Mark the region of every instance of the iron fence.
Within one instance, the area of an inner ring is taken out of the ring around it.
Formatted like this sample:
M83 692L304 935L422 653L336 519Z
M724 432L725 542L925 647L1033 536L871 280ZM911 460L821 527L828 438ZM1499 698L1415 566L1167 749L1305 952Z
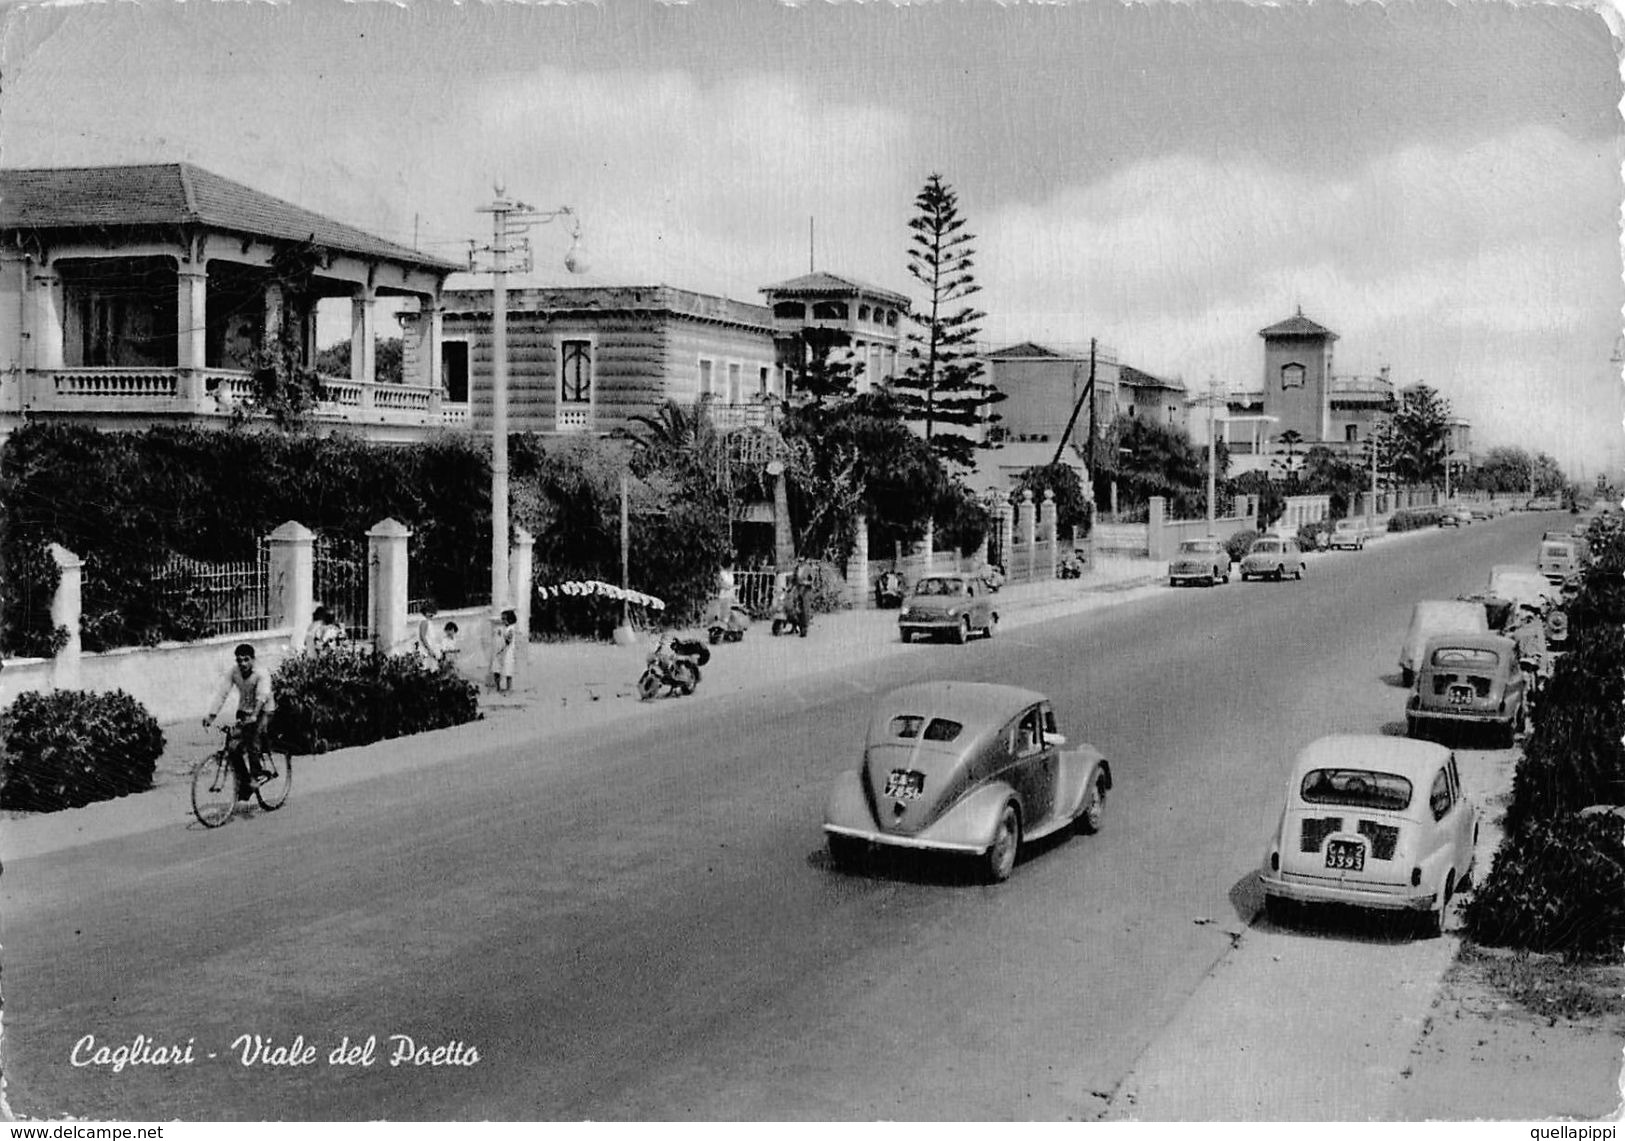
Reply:
M772 612L775 600L775 588L776 572L772 570L753 570L749 571L735 570L733 574L736 604L744 608L753 618L760 619L767 617Z
M269 545L262 540L258 545L253 559L211 563L174 553L150 575L151 587L172 632L195 638L262 631L271 627L269 580Z
M360 642L371 637L368 607L368 588L369 572L367 548L364 542L326 534L318 534L313 545L313 589L317 604L325 607L350 640Z

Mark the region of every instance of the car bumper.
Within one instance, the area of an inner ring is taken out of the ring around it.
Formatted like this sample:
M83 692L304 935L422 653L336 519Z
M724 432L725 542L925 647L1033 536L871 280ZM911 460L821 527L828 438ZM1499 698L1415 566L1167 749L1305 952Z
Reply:
M1260 873L1260 881L1266 895L1299 903L1343 904L1365 908L1392 911L1431 911L1435 903L1434 892L1420 887L1388 888L1354 886L1344 883L1317 882L1285 878L1275 873Z
M986 850L986 846L952 841L887 834L877 830L827 823L822 827L827 834L842 836L880 846L911 850L966 854L979 854Z
M1505 724L1514 716L1495 712L1476 711L1458 712L1420 708L1407 709L1407 718L1413 722L1458 725L1488 725Z
M1171 582L1199 581L1204 582L1228 576L1210 567L1206 568L1171 570L1168 576Z
M912 616L906 619L899 619L899 630L910 633L951 632L968 620L968 616L920 617Z

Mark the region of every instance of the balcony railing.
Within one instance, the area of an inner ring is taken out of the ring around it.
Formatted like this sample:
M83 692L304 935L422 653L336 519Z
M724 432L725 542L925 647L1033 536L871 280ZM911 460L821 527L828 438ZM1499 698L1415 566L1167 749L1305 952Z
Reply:
M707 402L708 413L712 423L717 429L725 431L732 429L750 427L767 427L777 422L778 408L776 402L768 399L755 398L748 401L736 403Z

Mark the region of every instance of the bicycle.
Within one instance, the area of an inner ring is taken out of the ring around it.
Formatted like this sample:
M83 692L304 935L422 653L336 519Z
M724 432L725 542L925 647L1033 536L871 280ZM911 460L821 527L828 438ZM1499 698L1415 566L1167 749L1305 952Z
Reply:
M275 811L286 801L292 782L292 758L287 749L279 745L267 745L260 762L272 775L257 785L250 779L240 731L237 726L229 724L221 727L226 739L220 748L197 764L192 774L191 793L194 815L205 827L212 828L225 824L235 812L237 804L254 798L265 811Z

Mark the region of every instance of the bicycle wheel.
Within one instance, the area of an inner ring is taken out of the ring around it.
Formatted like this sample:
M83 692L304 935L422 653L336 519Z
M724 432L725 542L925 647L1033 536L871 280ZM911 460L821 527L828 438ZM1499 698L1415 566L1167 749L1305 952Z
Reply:
M292 774L292 757L287 750L279 746L273 746L262 758L262 764L270 768L274 774L271 779L255 787L255 797L264 811L274 811L285 802L291 788Z
M197 763L192 775L191 794L194 815L205 827L212 828L222 825L231 817L235 808L237 788L236 776L226 751L221 750Z

